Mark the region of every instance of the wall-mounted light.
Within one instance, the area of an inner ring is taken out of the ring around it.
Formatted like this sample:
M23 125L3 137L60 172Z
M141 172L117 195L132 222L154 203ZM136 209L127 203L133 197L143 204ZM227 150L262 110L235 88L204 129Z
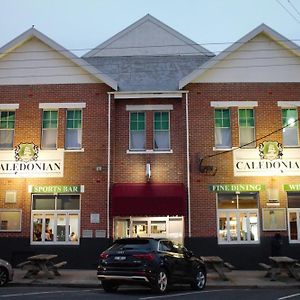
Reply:
M146 177L147 181L149 181L151 177L151 164L148 162L146 165Z

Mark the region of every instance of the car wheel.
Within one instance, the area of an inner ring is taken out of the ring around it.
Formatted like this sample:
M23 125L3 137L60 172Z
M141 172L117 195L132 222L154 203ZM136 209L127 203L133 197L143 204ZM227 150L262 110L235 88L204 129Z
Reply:
M161 294L166 292L168 285L168 276L165 270L164 269L160 269L156 277L156 279L152 286L152 291L156 293L160 293Z
M5 285L8 281L8 272L5 268L1 267L0 268L0 286L1 286Z
M118 285L112 282L107 281L103 281L101 282L102 284L102 288L103 288L105 292L112 293L116 292L118 288Z
M206 276L205 272L201 269L197 269L196 273L195 273L193 282L191 283L191 287L195 290L201 290L205 287L206 283Z

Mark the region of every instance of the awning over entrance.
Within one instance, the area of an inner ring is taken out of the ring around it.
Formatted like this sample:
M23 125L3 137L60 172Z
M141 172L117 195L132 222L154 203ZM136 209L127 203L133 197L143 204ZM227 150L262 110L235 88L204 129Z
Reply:
M186 194L184 184L151 184L148 183L144 184L115 184L112 189L111 208L111 216L161 216L168 215L172 216L177 215L182 216L186 215Z

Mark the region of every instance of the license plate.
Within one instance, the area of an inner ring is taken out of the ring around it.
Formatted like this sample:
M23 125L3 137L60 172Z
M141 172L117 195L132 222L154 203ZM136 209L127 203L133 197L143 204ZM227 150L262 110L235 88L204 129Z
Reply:
M115 256L114 259L120 261L126 260L126 256Z

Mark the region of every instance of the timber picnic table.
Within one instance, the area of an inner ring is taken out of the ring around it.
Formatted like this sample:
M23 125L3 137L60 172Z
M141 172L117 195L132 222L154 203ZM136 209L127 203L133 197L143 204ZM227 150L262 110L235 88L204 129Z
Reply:
M266 276L270 276L272 281L278 280L277 279L277 275L278 275L282 272L286 272L289 276L295 278L296 280L300 280L300 277L298 272L297 267L299 267L298 260L285 256L270 256L269 259L271 263L271 267Z
M55 276L60 276L61 274L57 270L66 264L68 262L64 261L54 264L53 259L57 258L58 255L54 254L39 254L37 255L28 257L26 261L19 264L17 266L21 268L27 270L27 272L24 276L24 278L27 278L36 277L41 270L48 279L53 279L55 274Z
M229 280L225 273L228 269L232 269L234 268L231 264L227 263L225 263L223 259L221 257L217 256L201 256L201 258L205 263L208 269L212 269L213 270L218 274L221 279L225 281Z

